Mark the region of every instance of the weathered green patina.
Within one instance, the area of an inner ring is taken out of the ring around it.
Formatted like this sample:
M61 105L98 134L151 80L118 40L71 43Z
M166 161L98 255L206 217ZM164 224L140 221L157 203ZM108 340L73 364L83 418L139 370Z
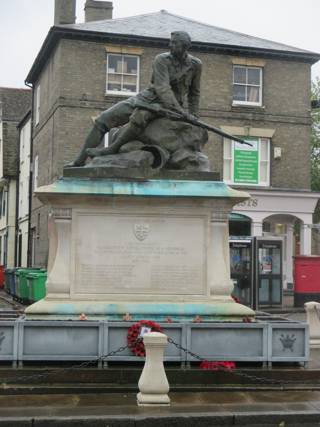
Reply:
M85 313L88 319L103 317L106 320L123 320L124 316L128 313L132 320L151 319L162 322L169 318L173 321L193 321L197 315L203 321L241 321L246 316L254 314L250 309L240 304L220 303L215 301L214 303L175 303L119 303L115 302L111 303L95 301L94 304L86 302L75 301L69 302L52 302L48 301L44 304L42 300L32 305L32 317L37 318L46 314L51 320L53 315L62 318L78 318L79 313ZM28 315L28 308L26 311Z
M56 195L62 194L79 195L123 196L156 197L190 197L213 198L228 198L245 199L249 198L248 193L236 190L230 187L223 182L180 180L152 180L138 181L122 180L100 179L89 179L63 178L49 185L40 187L36 190L36 194L40 199L47 194Z

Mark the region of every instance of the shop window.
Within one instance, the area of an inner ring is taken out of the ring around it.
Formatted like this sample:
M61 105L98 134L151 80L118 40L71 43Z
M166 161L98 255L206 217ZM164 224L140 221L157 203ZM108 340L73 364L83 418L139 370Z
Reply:
M233 184L243 185L266 186L270 186L270 140L267 138L263 138L243 137L245 141L250 142L252 146L246 145L227 139L224 140L224 149L223 178L226 183Z
M134 55L115 54L107 54L107 71L106 92L107 94L128 95L132 95L138 93L139 89L139 57Z
M233 104L260 106L262 105L262 67L250 67L246 66L234 65L233 70Z

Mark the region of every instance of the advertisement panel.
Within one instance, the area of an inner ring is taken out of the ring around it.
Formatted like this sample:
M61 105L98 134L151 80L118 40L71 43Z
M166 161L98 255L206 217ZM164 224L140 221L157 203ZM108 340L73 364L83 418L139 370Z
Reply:
M244 145L234 141L234 183L245 184L259 184L259 144L258 139L246 138L244 139L249 141L253 146Z

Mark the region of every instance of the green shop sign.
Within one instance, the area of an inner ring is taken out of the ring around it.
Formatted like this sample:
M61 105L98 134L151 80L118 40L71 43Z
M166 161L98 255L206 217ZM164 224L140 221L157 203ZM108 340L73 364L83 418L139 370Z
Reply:
M246 138L244 139L252 144L252 146L244 145L234 141L234 183L249 184L259 184L259 144L257 139Z

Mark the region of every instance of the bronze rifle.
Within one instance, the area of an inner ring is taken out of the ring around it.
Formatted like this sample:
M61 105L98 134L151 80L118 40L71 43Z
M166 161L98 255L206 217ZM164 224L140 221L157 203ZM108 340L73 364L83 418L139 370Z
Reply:
M136 104L137 107L149 111L176 121L183 121L202 128L213 132L225 138L247 145L252 146L252 144L244 140L225 132L194 117L190 115L181 113L177 111L166 109L162 107L158 104L149 104L142 101L137 101Z

